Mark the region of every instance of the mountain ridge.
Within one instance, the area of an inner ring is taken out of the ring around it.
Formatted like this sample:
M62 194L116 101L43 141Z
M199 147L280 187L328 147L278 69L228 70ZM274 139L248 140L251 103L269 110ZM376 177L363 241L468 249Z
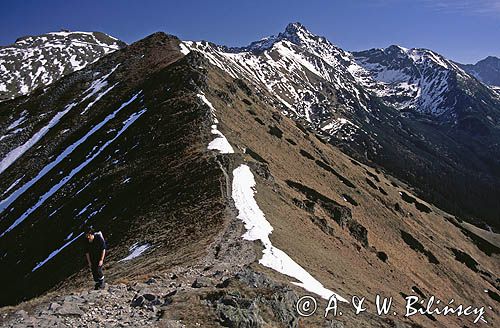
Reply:
M498 184L498 162L490 159L484 143L491 144L491 151L497 151L498 128L500 123L500 99L494 91L466 73L455 64L428 50L413 50L396 47L389 48L396 57L392 57L376 49L382 56L367 58L384 72L399 55L409 64L394 68L398 72L408 70L409 74L403 73L401 81L393 85L377 80L376 70L364 68L363 63L326 40L311 36L311 32L303 32L308 38L298 38L300 46L282 37L273 39L261 51L253 52L241 47L240 52L203 41L199 42L185 41L186 46L192 50L201 52L209 61L235 78L245 78L257 87L270 92L285 115L304 120L336 146L340 146L358 159L375 165L386 166L400 178L413 184L420 190L420 196L429 195L428 201L438 202L449 210L454 211L463 206L455 202L458 195L450 196L444 185L452 181L438 185L420 176L428 176L429 167L435 167L434 175L451 169L461 177L455 179L456 189L462 189L463 179L474 185L474 180L481 181L482 187L477 190L477 194L491 194ZM477 208L491 208L494 199L488 200L488 205L477 207L486 198L478 197L473 201L463 194L460 203L466 203L470 213L458 211L459 215L484 217L486 212L479 213ZM409 152L421 160L409 164L404 161L402 154ZM296 31L306 30L303 26L291 24L287 28ZM496 214L492 211L487 215L491 224L496 221ZM409 105L398 108L396 104L405 102ZM432 193L428 192L429 185L436 190ZM404 86L402 91L397 88L400 83ZM460 143L468 145L465 151ZM413 166L408 172L408 165ZM460 142L451 141L458 138Z

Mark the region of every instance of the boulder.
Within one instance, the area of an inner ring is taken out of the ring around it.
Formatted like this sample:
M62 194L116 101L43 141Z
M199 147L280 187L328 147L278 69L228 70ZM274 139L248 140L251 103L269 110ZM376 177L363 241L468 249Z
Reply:
M131 306L134 307L142 306L144 304L145 300L145 298L144 297L139 295L139 296L134 297L134 298L131 302Z
M212 284L211 280L205 277L199 277L193 282L192 286L193 288L197 288L208 287L212 286Z
M55 312L55 313L63 316L81 316L85 313L78 307L78 305L74 303L65 302L67 303L63 303Z
M48 310L55 312L53 311L57 311L57 309L61 307L61 305L55 302L51 302L48 308Z
M144 294L142 295L147 301L151 302L157 299L157 296L149 293Z

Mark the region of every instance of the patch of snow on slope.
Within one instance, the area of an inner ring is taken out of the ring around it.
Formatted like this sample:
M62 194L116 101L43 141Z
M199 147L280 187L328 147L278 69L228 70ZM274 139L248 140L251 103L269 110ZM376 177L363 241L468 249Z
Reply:
M23 111L18 119L13 122L7 127L7 131L8 131L12 130L16 128L24 122L26 118L26 111Z
M131 260L140 256L148 249L152 246L151 245L147 243L140 245L137 243L133 245L129 248L129 250L130 254L126 257L118 261L118 262L127 261Z
M188 47L187 47L182 41L179 45L181 53L183 53L185 55L189 54L190 51Z
M336 118L331 122L321 127L321 129L331 135L334 135L343 140L347 140L354 141L353 137L359 128L359 126L348 120L344 118Z
M214 122L217 123L218 123L215 113L216 111L212 104L211 103L206 97L204 94L197 94L198 98L199 98L210 108L213 119L214 117Z
M131 125L141 116L146 112L146 109L143 109L138 112L133 113L128 119L124 121L122 127L114 137L106 142L95 152L91 151L91 155L87 156L85 161L80 164L76 167L67 175L56 184L53 186L44 194L39 198L36 204L31 207L27 210L10 225L5 231L0 234L0 237L2 237L7 233L16 227L23 222L26 218L40 207L48 199L70 180L78 173L83 169L91 162L115 140Z
M64 159L72 153L76 148L87 140L91 136L96 132L102 128L106 123L115 117L118 113L120 111L134 101L138 97L139 93L137 93L128 101L124 103L116 110L112 113L105 117L103 121L96 125L90 130L81 138L69 146L61 153L57 156L55 160L46 165L36 176L11 194L10 196L5 199L0 200L0 213L2 212L20 196L33 185L42 178L58 164Z
M11 184L2 194L3 197L6 194L16 186L21 180L24 176L24 175L18 179Z
M51 128L55 126L66 113L77 104L71 103L65 107L65 109L57 113L50 121L47 125L43 127L37 132L28 140L23 144L10 151L2 160L0 163L0 174L4 171L21 156L41 139Z
M292 50L291 43L284 41L275 45L276 50L283 58L287 58L291 61L301 65L319 77L324 79L332 83L332 80L327 72L314 65L300 54Z
M86 63L82 61L77 60L77 55L72 55L74 56L71 56L69 60L70 60L71 66L75 69L73 70L77 71L85 67L86 65Z
M230 144L225 136L217 129L217 125L213 124L211 127L211 133L217 136L215 139L210 142L207 148L210 150L217 150L223 154L230 153L234 153L234 150ZM210 109L214 123L218 123L219 123L215 115L216 111L210 101L206 98L204 94L196 94Z
M83 232L81 232L81 233L69 241L59 248L55 250L45 259L37 264L31 271L32 272L36 271L37 270L49 261L58 254L58 253L71 244L81 236L83 235Z
M91 97L96 94L108 85L107 79L120 65L118 64L107 74L96 80L92 82L89 88L82 93L87 95L79 102L81 103L85 101ZM119 83L115 83L115 84L98 94L96 98L87 105L85 109L81 113L82 115L86 113L90 108L106 94Z
M207 148L210 150L219 150L219 152L223 154L230 153L234 153L234 150L224 135L218 130L217 129L217 125L212 125L212 128L211 133L218 136L215 139L210 142Z
M292 283L320 296L325 299L329 299L334 294L338 300L345 302L349 302L332 291L327 289L298 264L289 257L286 253L272 245L269 236L272 232L273 228L267 220L254 199L255 188L255 182L254 177L250 169L247 165L242 164L233 171L232 196L239 213L237 218L244 222L247 231L243 236L244 239L252 241L260 240L264 247L263 256L259 263L288 276L296 279L301 282L294 282Z
M83 115L97 102L105 95L115 87L118 83L119 82L117 82L102 92L98 94L96 98L87 105L86 108L79 114ZM103 85L107 85L107 83Z

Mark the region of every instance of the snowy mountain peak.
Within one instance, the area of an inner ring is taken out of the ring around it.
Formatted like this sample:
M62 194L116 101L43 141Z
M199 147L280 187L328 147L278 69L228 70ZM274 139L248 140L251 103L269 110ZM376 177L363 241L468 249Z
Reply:
M446 69L453 67L452 63L444 57L437 53L424 48L405 48L398 45L392 45L386 48L377 48L359 52L353 52L354 56L360 58L365 58L370 61L375 62L384 62L385 65L416 65L422 63L441 66Z
M314 124L318 124L327 118L338 119L331 112L331 104L326 98L323 83L329 83L331 90L327 91L336 95L336 102L350 111L362 110L369 111L367 104L369 99L368 94L357 85L347 67L353 63L351 54L337 47L323 37L316 36L299 23L290 23L282 33L251 43L248 47L236 48L230 48L213 45L206 42L184 42L189 49L203 53L210 62L235 78L246 78L276 97L283 106L283 112L294 116L301 117ZM329 121L326 126L334 127Z
M299 22L294 22L288 24L285 29L285 33L289 33L291 34L299 32L309 32L305 26Z
M358 81L384 100L388 104L402 110L409 109L434 116L441 116L447 112L446 120L454 120L456 113L456 98L458 89L454 86L461 85L473 88L482 87L476 85L473 79L458 65L435 52L424 48L414 48L408 49L395 45L382 49L373 49L353 53L355 61L362 69L355 70L355 75Z
M25 36L17 39L14 45L28 47L44 44L51 42L81 42L94 43L101 46L111 48L116 50L123 46L123 42L113 37L101 32L68 31L61 31L57 32L49 32L43 35L35 36Z
M109 53L124 47L125 43L109 35L98 32L76 32L63 31L59 32L52 32L36 36L27 36L17 39L15 43L11 45L0 47L0 101L14 98L21 95L26 95L38 87L48 85L65 75L80 69Z
M301 23L297 22L295 23L291 23L287 25L284 32L280 33L281 38L287 40L296 44L300 44L307 40L311 40L309 39L316 40L320 38L312 33L304 26Z
M273 45L281 41L288 41L297 45L307 46L313 43L322 42L326 42L330 44L326 39L326 38L318 36L309 31L305 26L298 22L290 23L286 26L285 30L277 35L272 35L251 43L245 47L238 47L228 48L226 49L232 52L261 52L273 47Z

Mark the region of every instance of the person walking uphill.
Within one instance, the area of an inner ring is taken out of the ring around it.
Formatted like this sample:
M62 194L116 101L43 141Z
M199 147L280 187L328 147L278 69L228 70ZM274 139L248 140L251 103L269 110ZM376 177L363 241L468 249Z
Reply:
M104 275L102 269L103 264L106 252L106 242L101 232L95 232L93 228L88 228L90 229L86 232L85 251L86 257L90 268L92 272L93 278L95 282L95 289L103 289L105 285L104 280Z

